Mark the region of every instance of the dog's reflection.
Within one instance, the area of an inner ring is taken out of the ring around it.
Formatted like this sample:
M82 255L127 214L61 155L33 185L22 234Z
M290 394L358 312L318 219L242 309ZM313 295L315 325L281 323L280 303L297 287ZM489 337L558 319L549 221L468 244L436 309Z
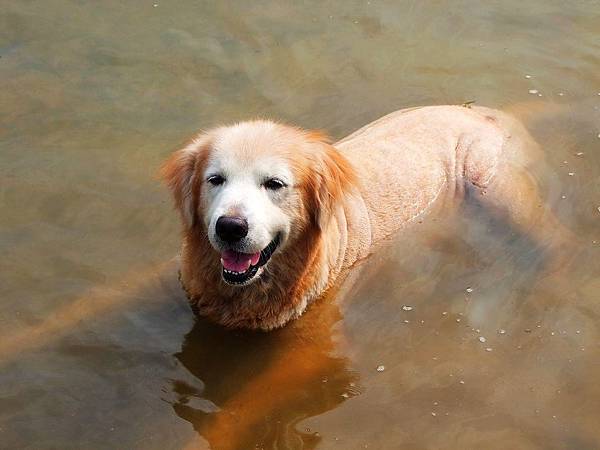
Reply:
M175 412L190 423L216 449L281 448L314 448L320 440L318 433L302 427L298 422L332 409L357 392L357 374L351 371L347 358L334 354L340 350L336 342L335 325L341 317L339 309L331 299L325 299L312 306L304 317L282 329L267 333L228 330L199 319L185 338L181 352L174 356L202 383L200 389L181 381L174 381L173 386L177 399L174 405Z

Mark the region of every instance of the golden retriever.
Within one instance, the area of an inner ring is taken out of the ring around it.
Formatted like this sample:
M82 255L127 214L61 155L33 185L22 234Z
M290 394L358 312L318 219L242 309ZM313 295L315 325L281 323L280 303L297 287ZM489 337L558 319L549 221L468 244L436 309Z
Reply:
M183 239L180 276L195 312L227 327L270 330L300 316L312 302L333 286L352 265L369 254L375 244L444 205L454 205L470 193L491 211L525 232L536 225L534 236L543 241L554 232L556 223L541 208L535 184L526 169L536 157L536 145L519 122L506 114L488 108L455 106L431 106L397 111L371 123L333 145L324 134L265 120L255 120L217 128L201 133L182 149L174 153L163 167L163 175L172 193L183 222Z

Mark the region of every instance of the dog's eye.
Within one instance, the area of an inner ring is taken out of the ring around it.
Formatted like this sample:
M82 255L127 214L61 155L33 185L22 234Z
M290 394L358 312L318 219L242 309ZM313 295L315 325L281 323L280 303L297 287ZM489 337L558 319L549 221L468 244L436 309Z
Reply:
M282 181L276 178L272 178L267 180L263 183L263 185L266 189L273 190L278 190L286 186L286 184Z
M225 181L225 179L223 176L219 175L212 175L207 178L207 182L213 185L214 186L222 185Z

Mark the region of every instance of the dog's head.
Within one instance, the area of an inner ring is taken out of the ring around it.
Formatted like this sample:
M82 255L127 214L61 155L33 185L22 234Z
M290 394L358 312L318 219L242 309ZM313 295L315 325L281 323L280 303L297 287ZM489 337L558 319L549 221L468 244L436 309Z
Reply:
M328 141L322 133L304 130L267 121L252 121L214 129L199 135L186 146L173 154L163 167L163 175L174 196L176 207L180 211L185 231L189 233L197 232L206 234L211 245L220 256L222 278L228 285L245 286L259 280L274 254L294 251L294 245L310 232L323 230L346 191L351 189L355 180L354 173L348 162Z

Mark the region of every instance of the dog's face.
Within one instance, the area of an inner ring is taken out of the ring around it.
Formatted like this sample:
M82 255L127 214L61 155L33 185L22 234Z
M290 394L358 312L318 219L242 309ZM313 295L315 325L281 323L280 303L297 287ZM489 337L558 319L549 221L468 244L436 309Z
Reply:
M212 247L219 253L223 280L229 285L246 286L258 280L268 266L273 255L293 246L310 227L323 227L345 185L351 182L352 172L346 161L326 142L323 135L265 121L253 121L216 129L199 136L190 144L173 155L164 167L164 175L173 192L187 230L197 229L206 234Z

